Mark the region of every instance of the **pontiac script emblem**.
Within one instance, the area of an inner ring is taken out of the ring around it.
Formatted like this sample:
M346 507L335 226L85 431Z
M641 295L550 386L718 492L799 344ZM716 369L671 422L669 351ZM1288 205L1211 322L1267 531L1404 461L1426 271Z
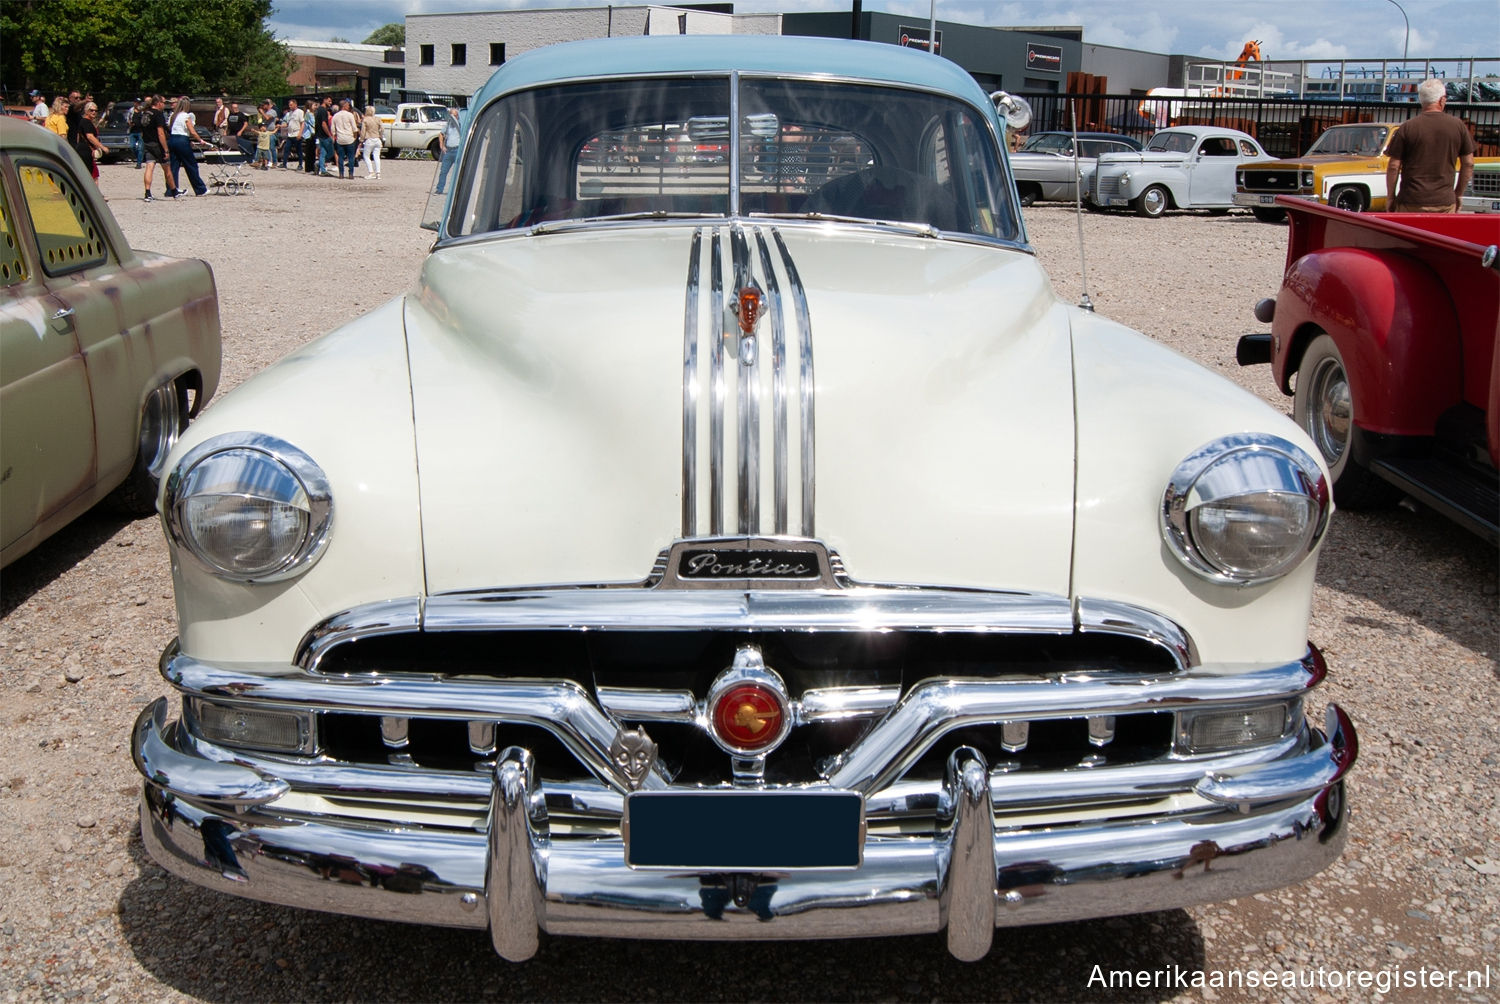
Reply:
M820 570L813 555L803 552L784 550L693 549L681 552L677 571L679 579L692 580L783 579L811 579L820 576Z

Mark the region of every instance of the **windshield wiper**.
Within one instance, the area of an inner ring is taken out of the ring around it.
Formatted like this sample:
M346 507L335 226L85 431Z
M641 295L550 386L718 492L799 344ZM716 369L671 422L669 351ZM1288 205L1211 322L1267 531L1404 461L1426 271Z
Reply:
M809 220L823 222L836 222L885 227L925 237L938 238L941 232L938 228L928 223L888 220L813 212L801 212L761 213L757 212L746 214L752 218L758 218L789 220Z
M530 228L530 233L535 234L549 233L595 223L642 220L691 219L715 215L689 212L671 212L663 210L654 210L601 216L593 216L543 222Z

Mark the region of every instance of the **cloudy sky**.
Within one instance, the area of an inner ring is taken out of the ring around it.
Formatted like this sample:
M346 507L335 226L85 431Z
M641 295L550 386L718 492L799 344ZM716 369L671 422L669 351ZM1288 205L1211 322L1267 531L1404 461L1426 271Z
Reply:
M1260 39L1265 59L1363 59L1400 53L1408 35L1401 8L1410 19L1409 52L1412 58L1500 56L1500 0L1401 0L1399 9L1395 0L937 0L938 20L993 26L1036 25L1083 25L1086 42L1230 60L1236 57L1246 39ZM605 6L605 0L278 0L270 25L281 39L326 40L336 35L359 43L381 24L403 21L405 14L573 6ZM850 10L849 0L736 0L737 12ZM927 18L930 0L864 0L864 10Z

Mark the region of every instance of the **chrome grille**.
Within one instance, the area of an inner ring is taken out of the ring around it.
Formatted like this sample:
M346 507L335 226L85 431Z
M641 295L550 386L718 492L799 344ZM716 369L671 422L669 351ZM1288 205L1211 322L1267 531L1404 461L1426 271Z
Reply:
M416 633L379 636L335 646L322 655L319 673L343 678L412 679L435 672L453 681L565 680L591 696L623 726L645 728L656 743L664 773L673 783L718 784L732 781L731 757L715 746L693 713L633 711L613 695L650 692L681 696L684 707L700 706L713 680L744 646L754 646L784 679L799 708L808 707L786 741L766 759L768 783L809 783L827 778L843 756L916 684L936 680L1040 681L1075 672L1144 679L1171 676L1177 667L1165 650L1145 640L1106 635L1042 635L923 631L848 632L619 630ZM392 722L374 714L324 713L316 716L320 753L336 760L366 765L403 764L438 770L491 770L496 750L517 744L532 750L543 778L561 781L589 780L594 772L572 751L537 726L496 719L422 717ZM1171 712L1027 721L1018 707L1018 720L957 730L905 771L907 780L940 779L948 753L961 744L981 749L992 762L1020 771L1138 763L1168 755L1174 735ZM862 695L846 714L830 713L842 694Z
M1244 190L1254 192L1278 193L1283 192L1295 192L1299 190L1299 171L1291 168L1284 168L1272 170L1246 168L1243 172L1245 180Z

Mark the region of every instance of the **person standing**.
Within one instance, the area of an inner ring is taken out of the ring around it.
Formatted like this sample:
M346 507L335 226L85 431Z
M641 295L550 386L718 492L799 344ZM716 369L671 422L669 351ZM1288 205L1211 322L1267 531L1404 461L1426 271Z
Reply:
M215 98L215 109L212 121L212 129L220 136L224 135L228 114L228 110L222 97Z
M96 104L91 101L84 104L74 135L73 147L88 168L97 186L99 178L97 159L104 155L105 149L98 139L96 120L98 109Z
M34 105L31 112L31 118L34 124L44 126L47 118L50 114L50 109L41 93L34 89L29 96L34 99Z
M380 179L380 155L382 144L382 124L373 106L368 106L361 121L360 134L367 179Z
M142 168L144 153L143 141L141 131L141 100L132 100L132 105L127 115L127 135L135 156L135 168L138 170Z
M302 135L303 169L305 173L315 173L317 169L316 147L317 149L315 111L317 102L310 102L309 107L303 118Z
M238 149L247 163L253 156L253 148L245 135L250 123L249 116L241 112L238 102L231 102L229 111L226 116L224 129L222 134L224 146L229 149Z
M269 133L268 144L267 168L276 166L278 161L278 144L277 139L280 129L279 116L274 104L267 98L260 106L260 115L259 126L262 133Z
M462 136L459 121L459 109L450 105L444 131L440 138L442 149L441 160L434 194L444 194L447 175L457 161Z
M330 124L333 113L331 97L324 97L315 112L315 132L318 146L317 173L321 176L328 176L326 166L329 161L334 159L333 135Z
M293 163L300 167L302 163L301 149L302 145L302 131L304 115L295 99L289 99L286 113L282 118L281 126L283 135L281 162L281 168L286 169Z
M1475 145L1467 127L1462 121L1445 113L1447 99L1446 88L1442 80L1430 79L1419 84L1417 92L1422 111L1401 125L1394 133L1385 151L1390 159L1387 170L1387 192L1392 195L1391 210L1397 212L1457 212L1473 172Z
M339 178L354 178L357 135L359 130L358 123L351 109L351 103L347 98L340 102L339 110L332 115L331 124L334 141L338 151L338 164Z
M65 96L59 95L54 101L50 112L44 121L44 126L66 140L68 134L67 119L68 100Z
M162 168L167 198L175 198L180 194L175 187L167 167L167 124L164 109L164 99L159 95L151 95L144 102L141 118L142 126L143 147L146 157L144 179L145 194L144 201L154 201L151 189L155 170L159 164Z
M198 196L206 195L207 187L201 178L193 148L193 142L204 143L195 128L195 117L190 110L190 100L185 97L179 99L171 119L169 137L171 188L180 193L179 182L179 168L185 169L194 192Z

